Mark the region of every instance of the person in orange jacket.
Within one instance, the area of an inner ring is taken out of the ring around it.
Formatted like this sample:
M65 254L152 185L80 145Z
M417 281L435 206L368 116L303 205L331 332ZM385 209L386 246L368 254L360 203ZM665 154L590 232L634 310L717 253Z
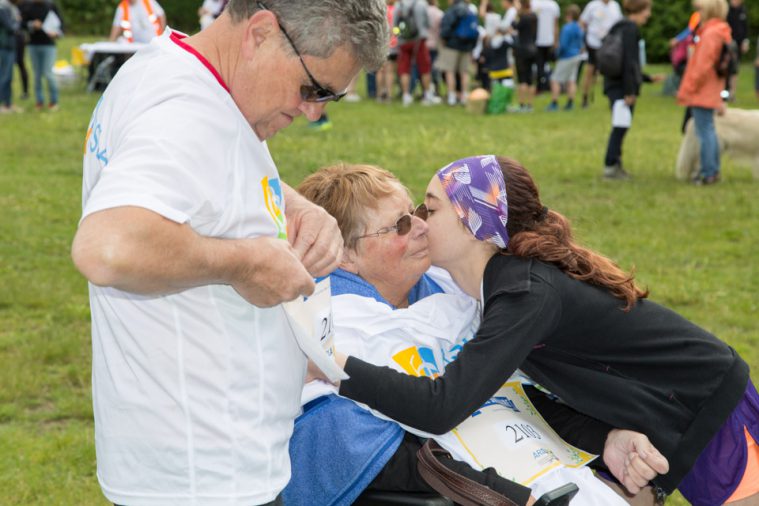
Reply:
M695 48L688 62L677 96L679 103L691 108L696 130L700 143L700 155L701 167L699 176L693 182L697 184L712 184L718 182L720 177L720 159L719 146L714 125L714 112L720 115L724 114L725 106L722 93L726 88L725 78L718 75L716 67L721 57L723 46L732 42L731 31L725 20L728 8L727 0L699 0L699 10L701 17L701 28L695 41Z

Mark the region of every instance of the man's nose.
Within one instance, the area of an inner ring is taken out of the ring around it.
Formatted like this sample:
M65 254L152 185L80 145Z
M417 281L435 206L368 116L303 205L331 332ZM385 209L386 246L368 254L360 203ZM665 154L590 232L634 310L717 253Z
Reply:
M303 113L309 121L315 121L319 119L323 113L326 107L327 103L318 103L312 102L302 101L298 109Z

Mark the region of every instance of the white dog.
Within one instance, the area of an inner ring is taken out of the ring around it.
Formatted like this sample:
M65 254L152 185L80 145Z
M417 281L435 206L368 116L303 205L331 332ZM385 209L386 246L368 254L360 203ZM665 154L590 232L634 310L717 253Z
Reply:
M746 164L751 168L755 179L759 179L759 110L727 109L723 116L715 115L715 123L721 156L726 154L737 162ZM700 165L700 144L696 134L694 121L690 119L687 125L685 134L682 140L675 170L676 177L681 180L691 180L698 176Z

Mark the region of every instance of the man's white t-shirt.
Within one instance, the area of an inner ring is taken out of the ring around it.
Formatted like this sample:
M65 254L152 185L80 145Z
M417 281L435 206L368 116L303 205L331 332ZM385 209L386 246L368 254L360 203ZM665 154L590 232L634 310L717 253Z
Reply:
M106 497L117 504L161 506L179 504L251 506L272 501L290 480L288 443L299 407L307 360L297 346L281 306L262 309L249 304L229 285L209 285L161 296L143 296L90 284L93 350L93 396L98 478ZM116 206L139 206L175 222L187 224L203 236L222 238L251 238L262 236L286 238L283 195L276 167L265 143L259 140L233 101L220 77L179 39L184 36L167 31L123 65L97 105L89 125L84 154L83 217Z
M539 47L552 47L555 42L555 31L556 23L560 15L560 8L558 4L555 0L534 0L531 5L537 17L537 22L536 45Z
M143 43L149 43L156 35L156 29L154 24L150 21L148 13L144 5L144 0L137 0L135 4L129 3L129 18L134 42ZM123 19L123 10L121 1L116 10L112 26L120 26ZM149 0L151 6L154 14L158 17L164 15L164 10L156 0Z
M608 3L601 0L593 0L585 6L579 20L587 26L586 34L586 39L588 46L594 49L600 48L602 40L614 24L622 18L622 13L619 4L614 0L609 0Z

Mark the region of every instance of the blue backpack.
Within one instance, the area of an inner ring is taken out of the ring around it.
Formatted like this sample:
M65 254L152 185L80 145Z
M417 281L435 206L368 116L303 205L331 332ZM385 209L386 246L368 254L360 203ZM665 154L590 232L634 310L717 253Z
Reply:
M479 36L478 25L478 15L467 8L467 14L461 17L454 30L454 36L461 40L477 40Z

